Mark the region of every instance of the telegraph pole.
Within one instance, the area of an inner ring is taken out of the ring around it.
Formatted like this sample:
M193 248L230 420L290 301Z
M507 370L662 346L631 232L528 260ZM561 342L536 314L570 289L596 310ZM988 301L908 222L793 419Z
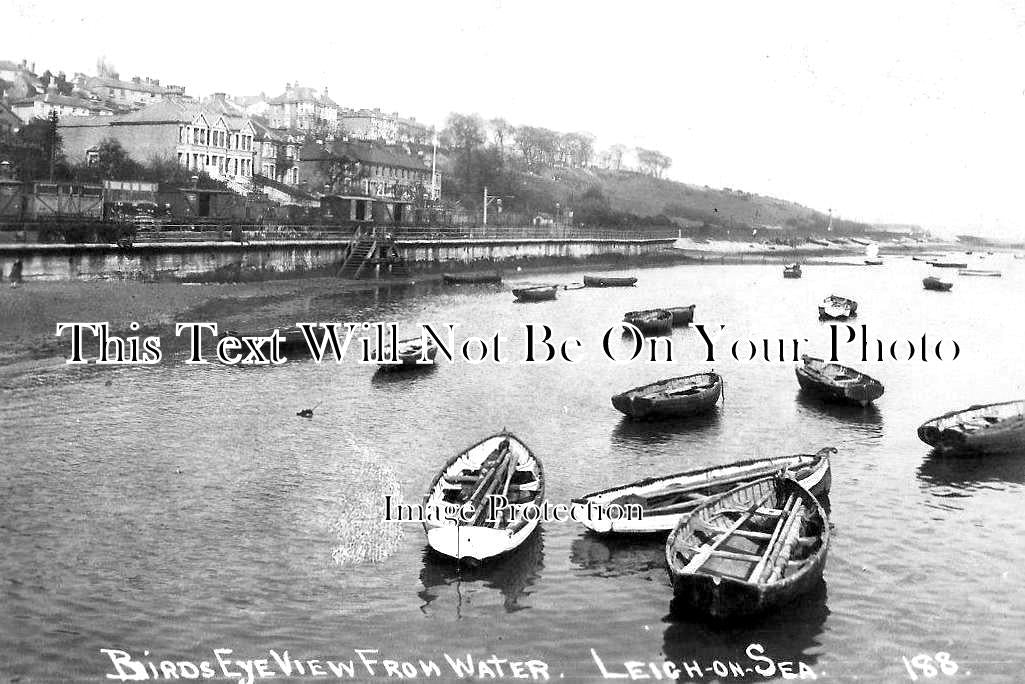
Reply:
M57 132L58 116L55 110L51 110L49 117L47 133L48 141L49 173L49 181L51 184L54 180L54 171L57 142Z

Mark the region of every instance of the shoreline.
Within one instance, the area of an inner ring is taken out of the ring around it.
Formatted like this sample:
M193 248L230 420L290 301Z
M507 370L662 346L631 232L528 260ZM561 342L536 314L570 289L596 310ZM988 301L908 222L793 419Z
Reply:
M288 278L226 282L147 281L110 279L83 281L26 281L18 288L10 289L4 281L0 295L0 316L6 323L0 330L0 375L19 375L48 367L65 366L69 332L58 338L55 332L56 322L109 322L111 334L123 337L158 335L172 343L166 351L173 353L176 339L170 326L179 321L210 320L226 328L272 328L282 324L280 309L294 309L296 300L364 294L386 289L441 283L443 272L500 271L505 278L555 275L591 269L596 273L653 268L672 265L741 265L787 263L798 260L815 265L861 265L833 258L859 256L859 250L786 248L752 251L695 250L672 248L651 254L631 256L622 254L582 259L539 259L517 264L508 262L443 265L399 278L344 280L323 272L301 274ZM947 245L928 244L902 250L902 254L941 250ZM137 322L137 331L128 327Z

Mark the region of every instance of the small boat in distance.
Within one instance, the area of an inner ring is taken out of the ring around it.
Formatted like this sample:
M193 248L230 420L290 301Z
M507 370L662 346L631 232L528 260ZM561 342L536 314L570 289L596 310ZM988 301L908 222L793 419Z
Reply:
M836 448L827 447L814 454L802 454L755 459L693 470L660 477L646 478L632 483L595 492L572 499L572 506L577 509L572 517L591 531L601 534L641 534L667 532L675 528L681 520L711 497L724 493L741 484L772 475L784 470L810 492L821 499L827 496L831 485L830 455L836 453ZM608 513L610 506L632 505L640 506L641 514L639 519L626 516L611 517Z
M583 276L583 282L586 287L625 287L634 286L637 281L637 277L620 277L598 276Z
M937 291L950 291L954 283L950 282L944 281L934 276L929 276L923 279L923 285L925 289Z
M827 514L819 501L792 478L777 475L742 485L705 503L679 524L668 537L665 549L667 567L677 604L717 620L727 620L752 616L776 608L809 591L821 581L830 539Z
M847 298L836 295L829 295L818 308L820 320L844 320L857 316L857 302Z
M496 272L483 272L479 273L459 273L455 274L443 273L443 281L448 284L468 284L491 283L498 283L502 281L502 277L500 273Z
M962 269L967 268L967 263L961 262L951 262L933 261L929 261L928 264L934 267L939 268L955 268Z
M837 363L832 363L804 354L802 358L804 365L796 368L797 379L802 390L814 393L827 400L859 404L865 406L879 398L884 392L884 387L880 382L863 373Z
M672 326L685 326L690 324L693 320L694 312L696 305L692 304L692 305L681 307L668 307L663 309L670 312L672 316Z
M795 263L784 266L783 275L784 278L794 279L798 279L802 277L802 272L800 264Z
M629 390L613 396L610 400L616 409L634 419L686 417L709 411L715 406L722 393L722 378L713 372L667 379Z
M379 370L383 372L390 372L412 370L433 367L433 363L438 351L438 346L433 340L416 337L398 341L395 346L395 363L379 362ZM386 355L391 354L386 343Z
M503 432L487 438L448 460L433 480L423 501L425 516L424 526L429 546L436 552L456 559L477 562L511 551L524 542L538 525L540 516L526 513L526 508L542 506L545 494L545 481L542 463L524 443L510 433ZM456 513L445 517L446 508L459 508L472 503L475 514L467 521ZM492 495L504 496L509 505L508 510L491 510Z
M882 265L883 261L879 259L865 259L864 262L867 265L875 266Z
M673 314L666 310L660 309L655 309L651 310L637 311L627 312L624 316L623 321L632 325L645 334L654 335L663 335L671 333L673 325Z
M968 276L991 277L1002 277L1002 272L994 270L964 269L958 271L958 276Z
M543 285L515 289L511 290L518 301L532 302L554 300L557 298L558 285Z
M1025 450L1025 399L984 405L974 405L966 409L953 411L928 421L918 428L917 433L921 440L943 452L973 454L1019 452Z
M273 335L276 329L280 340L278 347L280 353L286 357L291 356L310 356L310 349L307 343L302 328L295 326L290 326L274 329L258 331L240 332L233 330L224 330L218 337L223 338L234 338L240 340L244 338L252 340L259 338L265 339ZM270 348L264 344L259 347L262 354L270 355ZM244 344L240 352L243 356L248 355Z

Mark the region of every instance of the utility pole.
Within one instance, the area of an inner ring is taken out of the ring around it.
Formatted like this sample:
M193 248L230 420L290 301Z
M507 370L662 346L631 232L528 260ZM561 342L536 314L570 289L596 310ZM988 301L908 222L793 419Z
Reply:
M436 179L437 178L436 171L436 159L438 140L437 136L434 136L432 141L433 143L432 166L431 189L431 200L436 202L438 198Z
M57 132L58 116L55 110L51 110L49 117L47 133L48 133L49 180L51 184L54 180L54 171L57 141Z

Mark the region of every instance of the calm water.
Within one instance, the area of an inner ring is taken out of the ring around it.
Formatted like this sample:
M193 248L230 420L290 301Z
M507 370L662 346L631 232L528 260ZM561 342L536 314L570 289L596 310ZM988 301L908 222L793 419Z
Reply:
M759 664L744 653L755 642L775 661L800 661L827 680L912 681L902 658L947 651L959 670L953 679L1021 682L1025 565L1025 462L1015 458L963 461L934 457L915 435L917 424L948 409L1023 396L1021 299L1025 264L996 256L978 266L1004 269L1004 278L958 278L950 294L923 291L927 265L898 257L881 267L808 266L802 280L782 280L780 265L678 267L642 270L638 288L563 292L557 302L514 304L509 286L425 287L366 296L305 298L279 321L253 321L254 326L305 320L459 323L458 336L503 334L510 363L449 364L419 375L376 376L372 365L294 362L275 368L190 367L170 359L157 368L54 373L25 387L0 391L4 453L0 466L0 675L36 680L102 680L113 669L99 648L119 648L152 660L212 661L214 648L231 648L239 658L266 658L270 648L303 658L350 660L356 648L379 648L378 658L438 660L449 677L443 653L545 660L554 678L591 681L600 677L590 649L619 672L624 661ZM835 529L823 583L812 595L749 627L715 628L672 615L661 541L603 541L571 523L546 525L515 554L482 568L461 571L428 553L420 526L377 523L389 476L407 501L418 501L445 458L504 426L522 438L544 460L552 502L644 476L739 459L835 447L831 521ZM839 409L800 397L792 363L728 360L733 339L810 339L801 351L827 352L830 328L816 319L816 304L831 291L855 298L869 335L887 340L956 339L962 350L958 361L860 363L856 346L841 348L841 358L882 380L887 389L875 410ZM679 362L614 364L601 353L601 337L628 309L697 303L696 322L725 327L714 364L703 362L704 347L695 328L674 331ZM685 423L632 424L610 406L609 395L637 384L715 367L726 378L725 403L713 414ZM550 324L558 337L575 336L584 342L577 363L517 364L525 323ZM351 560L373 539L391 554L379 562ZM296 418L297 409L319 404L313 421ZM726 681L767 679L751 671ZM551 278L566 283L581 280L576 272Z

